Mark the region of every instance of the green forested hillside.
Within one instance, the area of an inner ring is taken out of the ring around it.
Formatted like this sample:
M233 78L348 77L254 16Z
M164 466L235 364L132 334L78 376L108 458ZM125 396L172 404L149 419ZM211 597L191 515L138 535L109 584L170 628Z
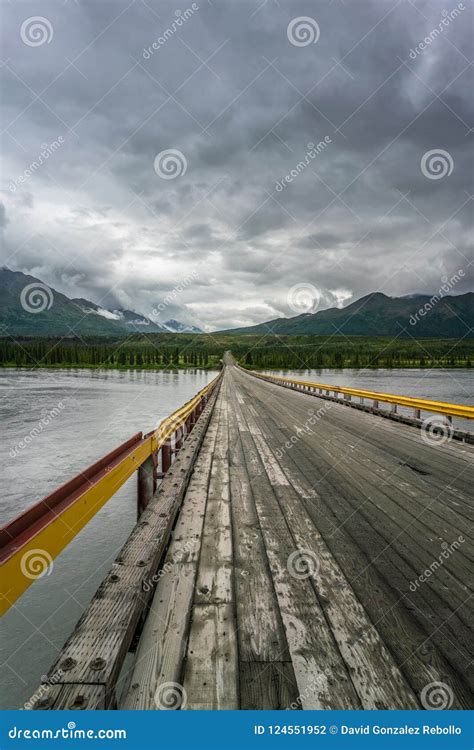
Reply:
M474 293L470 292L462 295L441 297L438 301L427 295L393 298L381 293L374 293L362 298L342 309L334 308L310 314L305 314L290 318L280 318L252 327L236 329L228 332L235 334L253 334L306 335L385 336L418 337L435 337L458 338L474 335Z

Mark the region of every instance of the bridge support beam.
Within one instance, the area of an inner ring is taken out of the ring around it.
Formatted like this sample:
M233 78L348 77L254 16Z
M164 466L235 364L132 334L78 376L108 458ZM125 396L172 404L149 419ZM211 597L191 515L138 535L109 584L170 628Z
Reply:
M151 455L146 460L138 469L137 505L137 518L139 519L151 500L156 490L156 455Z
M171 465L172 455L171 446L168 441L162 445L161 450L161 469L162 475L165 475L169 469Z

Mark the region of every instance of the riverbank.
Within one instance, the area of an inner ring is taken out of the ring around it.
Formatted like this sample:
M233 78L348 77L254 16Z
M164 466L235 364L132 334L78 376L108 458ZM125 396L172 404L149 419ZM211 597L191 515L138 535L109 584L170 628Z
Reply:
M0 365L0 370L73 370L114 371L127 372L131 371L162 372L194 371L198 370L207 372L219 370L221 365L211 364L205 366L181 364L175 367L163 366L128 366L108 365L74 364L65 363L42 365L29 364L19 365L9 363ZM423 371L440 370L472 370L472 365L460 362L448 365L443 363L424 364L403 362L396 366L383 366L371 365L355 368L349 363L338 366L327 366L323 368L305 368L298 370L299 374L312 371L330 370L335 372L339 372L348 369L354 369L361 372L368 371L378 371L387 370L394 371L407 369ZM240 362L241 366L251 371L262 372L277 368L280 372L293 373L296 369L292 366L284 367L279 367L276 363L261 367L250 365Z

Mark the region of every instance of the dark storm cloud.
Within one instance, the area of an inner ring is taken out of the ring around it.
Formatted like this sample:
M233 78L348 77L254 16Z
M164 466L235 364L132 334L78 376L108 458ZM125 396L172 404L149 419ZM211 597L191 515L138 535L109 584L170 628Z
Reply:
M21 37L22 24L39 13L36 3L9 4L3 7L3 147L6 158L2 203L7 209L2 260L10 266L33 273L68 294L148 312L192 271L197 271L169 315L212 328L248 324L291 313L286 298L291 286L307 281L319 289L322 306L342 304L377 288L391 295L436 291L443 275L465 268L464 287L472 286L472 146L473 132L471 6L461 3L358 0L349 3L232 1L188 3L121 1L113 2L42 3L46 42L33 47ZM297 47L288 40L287 25L298 16L312 16L320 29L317 43ZM447 152L449 175L432 180L421 171L422 155L434 149ZM154 167L156 155L169 148L181 152L180 176L165 180ZM431 33L431 42L421 51L418 45ZM324 148L311 150L326 138Z

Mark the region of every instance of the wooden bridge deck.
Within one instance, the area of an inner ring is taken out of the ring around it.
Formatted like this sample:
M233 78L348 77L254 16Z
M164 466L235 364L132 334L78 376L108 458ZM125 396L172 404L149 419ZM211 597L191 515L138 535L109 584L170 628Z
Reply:
M233 366L228 365L173 534L153 601L139 642L129 683L120 708L248 709L297 708L354 709L421 708L426 687L437 681L448 686L453 708L469 707L472 684L471 582L473 550L468 537L474 511L472 501L474 447L454 442L436 447L424 444L417 429L259 380ZM416 580L426 570L425 583Z

